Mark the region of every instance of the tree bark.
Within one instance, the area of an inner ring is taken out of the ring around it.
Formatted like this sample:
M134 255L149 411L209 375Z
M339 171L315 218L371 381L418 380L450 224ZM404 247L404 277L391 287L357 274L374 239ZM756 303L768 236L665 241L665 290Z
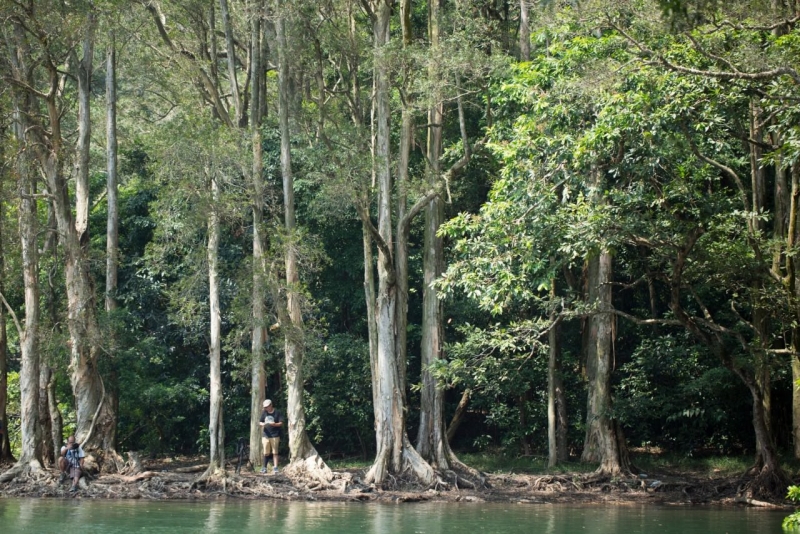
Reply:
M290 94L289 85L289 65L285 7L283 0L277 0L277 11L276 30L278 47L279 125L281 140L281 171L283 182L284 221L288 242L285 252L286 300L288 324L284 324L285 340L285 356L288 396L287 417L291 463L284 471L295 476L311 476L323 482L331 482L333 475L312 444L307 435L304 405L303 359L304 355L303 326L300 298L300 284L296 248L293 242L296 236L296 222L294 198L294 186L291 161L289 119Z
M425 212L423 251L423 305L421 355L422 381L420 423L416 450L435 468L446 471L450 468L452 452L447 441L444 417L444 390L441 383L433 374L431 368L443 357L442 309L434 283L443 271L443 241L437 234L443 218L443 201L437 196L428 203ZM429 2L428 29L432 60L428 73L434 82L433 105L428 112L428 129L427 152L429 187L435 188L441 179L442 135L444 116L444 108L439 87L440 70L438 63L441 52L440 47L441 17L440 2Z
M52 440L52 420L50 414L48 399L48 388L53 376L53 370L40 358L39 381L38 406L38 420L40 445L43 463L50 466L54 465L57 457L55 452L58 450Z
M611 376L613 364L612 345L612 325L613 315L607 312L612 308L612 255L604 249L589 259L588 276L588 302L597 309L587 321L588 332L585 337L586 364L588 383L586 432L581 462L599 463L598 473L614 476L629 472L631 468L625 446L620 447L624 442L619 435L619 427L613 416L613 406L611 386Z
M253 7L255 11L251 20L251 117L253 166L252 171L253 218L252 299L251 372L250 445L250 460L252 465L257 465L262 461L261 448L261 438L262 432L258 424L262 410L262 403L265 398L266 374L264 359L264 346L267 340L268 332L266 327L265 280L264 227L263 220L264 198L263 161L261 125L261 111L262 85L261 78L263 74L261 36L261 2L256 2Z
M530 0L519 0L520 6L519 46L520 48L520 60L525 62L530 61L530 33L529 10L529 4Z
M106 149L107 169L107 199L106 258L106 275L105 308L107 312L117 309L116 297L118 281L119 247L118 187L117 164L117 154L116 83L116 57L115 36L112 30L109 36L110 43L106 53L106 103L107 119L106 123L107 143Z
M548 467L552 468L557 465L559 461L558 448L558 435L557 430L558 426L557 409L557 391L556 378L558 371L557 367L560 354L559 321L555 308L550 314L550 320L552 325L548 333L548 393L547 398L548 404L547 409L548 431ZM556 292L556 285L555 278L552 278L550 291L551 301L555 300Z
M447 427L446 435L448 442L448 444L452 442L457 431L460 426L467 408L471 394L471 390L467 388L464 391L458 404L455 412L450 422Z
M0 475L0 482L6 482L18 476L40 471L43 467L41 448L39 421L39 303L37 237L37 206L34 196L34 174L25 161L25 155L20 155L18 161L19 221L19 230L22 253L25 313L24 327L15 320L18 331L21 357L21 366L19 379L20 395L20 421L22 448L19 460L12 469ZM23 143L27 126L18 102L15 111L15 133L18 140ZM17 98L29 103L28 94ZM3 297L3 305L8 306L7 300Z
M377 451L375 460L365 476L368 483L383 484L389 472L400 473L409 467L424 484L433 484L435 475L432 468L419 455L410 443L406 434L404 396L402 390L395 344L397 289L397 276L391 255L393 242L391 197L392 189L389 121L390 117L389 69L381 57L383 50L389 43L390 20L393 1L374 0L369 3L372 9L373 35L376 60L374 70L376 136L374 162L376 179L379 191L377 236L372 237L378 240L378 290L376 302L377 359L373 385L376 402L374 406Z
M221 372L221 318L219 292L219 276L218 269L220 230L219 214L217 213L220 197L218 178L214 169L208 169L211 194L211 205L208 210L207 233L207 253L209 285L210 339L209 346L210 374L210 390L209 437L210 441L209 464L208 468L201 478L224 476L225 471L224 454L224 435Z
M11 450L8 429L7 405L8 399L8 346L6 310L4 306L0 305L0 427L2 431L0 435L0 464L15 461ZM0 245L0 294L5 294L5 247ZM5 203L0 202L0 244L2 244L5 233ZM5 180L0 183L2 189Z
M78 62L78 132L76 194L76 206L75 227L82 245L86 246L88 242L88 217L90 201L89 182L89 164L91 133L91 88L94 48L94 39L96 27L96 14L91 10L87 16L85 31L82 43L82 56Z

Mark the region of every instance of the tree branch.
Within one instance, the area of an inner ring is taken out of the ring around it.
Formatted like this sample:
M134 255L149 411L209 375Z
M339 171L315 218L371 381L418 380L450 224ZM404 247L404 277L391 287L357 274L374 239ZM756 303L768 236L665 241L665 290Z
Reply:
M20 339L24 338L25 334L15 313L8 303L2 292L0 292L0 298L11 316L16 327Z
M794 69L787 67L779 67L769 70L757 72L743 72L733 68L733 72L705 70L692 68L674 64L661 54L655 52L642 43L638 41L609 19L609 25L622 35L642 52L643 59L652 57L656 58L657 62L648 62L648 64L660 64L676 72L726 80L746 80L750 81L769 80L785 75L792 77L796 83L800 83L800 74Z
M358 203L355 203L356 209L363 223L367 228L369 232L379 249L383 252L385 257L391 260L392 256L391 249L385 241L376 227L375 227L370 218L367 209Z

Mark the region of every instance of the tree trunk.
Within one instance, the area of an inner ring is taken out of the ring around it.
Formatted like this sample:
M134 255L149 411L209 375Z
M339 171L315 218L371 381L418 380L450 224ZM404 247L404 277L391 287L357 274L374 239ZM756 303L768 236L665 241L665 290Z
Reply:
M246 114L243 109L242 101L240 94L236 71L236 61L234 41L232 27L227 0L219 0L226 43L226 51L230 90L231 96L234 103L235 117L234 124L242 125L243 121L246 121Z
M519 36L520 60L525 62L530 61L530 33L529 10L529 4L530 0L519 0L520 4L520 17Z
M557 394L556 377L558 372L557 367L560 354L559 321L555 308L550 314L551 327L548 333L548 393L547 397L548 405L547 409L548 431L548 467L553 468L559 463L558 446L558 436L557 429L558 425L557 410ZM556 288L555 277L551 281L551 289L550 291L551 301L555 300L556 292ZM526 0L521 0L523 4Z
M597 309L589 318L587 324L588 332L586 336L586 362L588 383L586 433L581 462L599 463L598 473L614 476L629 472L631 468L625 447L621 448L620 443L624 443L618 435L619 428L613 416L613 405L611 387L611 376L613 363L612 346L612 325L613 315L607 312L612 308L612 255L606 250L601 250L597 255L589 259L588 276L588 302Z
M449 445L452 441L457 431L460 426L467 408L471 394L471 389L465 389L458 404L455 412L450 422L447 427L446 436Z
M58 448L52 441L52 418L51 420L48 398L48 388L53 376L53 371L40 357L38 409L39 438L41 441L40 446L43 461L45 465L54 466L56 461Z
M559 350L559 357L556 362L556 367L554 377L557 419L556 432L557 460L560 464L569 461L569 454L567 445L568 431L568 424L566 395L563 384L561 363ZM557 336L560 336L560 328L557 328Z
M0 464L15 461L11 451L8 429L7 404L8 400L8 345L6 311L5 306L0 304L0 430ZM0 201L0 294L5 294L5 247L1 246L5 232L5 204ZM5 180L0 183L1 188Z
M78 129L76 193L76 208L75 227L82 245L86 246L88 242L88 219L90 199L89 184L89 165L91 134L91 88L94 48L94 37L96 26L96 16L92 10L87 15L85 31L82 44L83 54L78 64Z
M67 288L69 308L69 327L72 344L71 371L71 383L76 399L77 424L75 433L76 438L87 452L95 451L116 457L114 438L116 421L113 402L108 397L97 367L101 337L94 309L95 297L87 260L89 239L88 230L88 207L90 202L88 186L89 158L91 77L94 33L96 22L94 14L89 14L78 75L79 125L78 168L76 188L76 218L72 220L69 199L59 155L56 151L51 152L44 165L49 188L56 204L56 215L65 250Z
M374 69L376 138L375 143L375 175L379 190L378 207L378 237L379 241L378 254L378 291L376 303L377 357L373 396L377 401L374 406L377 450L375 460L365 477L368 483L383 484L389 472L400 473L409 467L424 484L434 483L434 471L419 455L408 440L405 429L405 409L401 387L395 341L396 324L397 276L391 255L393 241L391 200L392 192L390 141L390 103L388 67L381 57L383 50L389 43L389 26L392 3L381 0L373 0L370 5L373 9L373 34L376 59Z
M286 18L283 1L278 0L278 16L276 22L276 29L278 49L279 125L281 140L281 171L283 182L284 220L288 243L285 251L286 301L289 324L284 323L285 341L285 356L288 396L287 417L291 463L285 471L294 476L310 476L324 482L331 482L333 474L314 448L307 435L304 406L303 360L304 356L303 325L300 301L299 277L296 248L293 242L296 232L294 186L291 163L289 117L290 94L289 89L289 65L286 29Z
M116 90L116 55L115 36L112 30L109 36L110 43L106 53L106 115L107 144L106 148L107 172L107 189L106 267L105 312L110 313L119 308L116 298L118 287L119 245L118 175L117 168L117 131L116 108L117 101ZM109 441L115 444L119 401L119 388L117 372L115 366L109 374L109 386L106 391L108 402L116 419L109 426ZM122 468L121 458L113 457L114 461L118 462L117 471ZM114 341L112 345L116 345L116 331L109 334Z
M371 384L375 384L377 380L377 330L375 310L376 299L374 273L372 242L370 231L366 223L362 222L362 230L364 257L364 285L366 305L369 348L371 377ZM373 406L377 405L377 390L374 386L372 389L373 399Z
M57 403L55 374L51 373L50 381L47 386L47 395L48 407L50 418L51 440L54 453L57 454L60 450L60 446L64 443L63 428L63 420Z
M107 140L106 154L107 164L107 208L106 249L106 277L105 308L107 312L117 309L116 297L118 280L119 246L119 227L118 204L117 149L116 90L116 60L115 37L112 31L109 36L110 42L106 55L106 72Z
M446 436L444 417L444 389L430 369L442 358L443 341L441 304L434 283L442 273L443 259L443 241L437 234L443 218L443 201L437 196L427 204L425 212L423 256L423 304L421 358L422 381L420 423L416 450L435 468L447 471L450 467L452 454ZM431 53L434 59L429 69L429 74L434 81L433 105L428 112L428 129L427 152L429 187L434 188L441 179L442 133L444 116L442 98L438 88L440 75L438 61L441 52L440 48L441 14L439 2L430 2L428 24Z
M792 331L792 353L791 357L792 385L792 427L793 447L794 457L800 460L800 394L797 390L799 389L796 384L800 381L800 329L794 328Z
M211 205L208 211L207 231L208 231L207 253L209 285L210 337L209 349L210 367L210 394L209 437L210 441L209 466L202 478L224 476L225 471L224 454L224 435L221 372L221 316L219 294L219 276L218 269L220 230L219 214L217 212L220 196L219 185L215 170L210 170Z
M41 448L39 421L39 353L38 349L39 335L39 303L37 237L37 206L34 196L34 174L24 161L25 155L20 155L18 170L20 200L19 207L19 226L22 254L25 312L24 328L15 320L19 335L19 342L21 357L21 366L19 379L20 395L20 420L22 447L20 458L14 467L0 476L0 482L6 482L18 476L40 471L43 467ZM26 128L21 111L18 107L15 111L15 127L17 139L23 140ZM3 305L8 304L3 296Z
M260 102L262 85L260 78L262 73L261 20L260 12L263 7L260 2L253 6L256 12L251 18L251 117L253 166L252 171L253 216L252 303L253 324L251 338L251 398L250 421L250 460L252 465L258 465L261 461L261 429L258 424L265 396L266 374L264 359L264 346L267 340L265 290L265 264L263 228L264 190Z

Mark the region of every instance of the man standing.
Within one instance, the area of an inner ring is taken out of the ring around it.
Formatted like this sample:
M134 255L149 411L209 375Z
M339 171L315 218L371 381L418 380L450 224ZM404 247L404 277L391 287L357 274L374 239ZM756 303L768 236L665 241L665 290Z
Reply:
M263 410L261 415L259 424L263 430L262 442L264 458L261 473L266 473L268 467L269 457L272 456L273 462L273 473L278 474L278 450L283 422L282 414L273 405L271 400L268 399L263 402Z
M61 472L59 483L63 483L68 477L72 480L72 485L69 491L73 493L77 491L79 480L82 474L85 456L85 453L72 435L68 437L66 445L61 447L61 454L58 461L59 468Z

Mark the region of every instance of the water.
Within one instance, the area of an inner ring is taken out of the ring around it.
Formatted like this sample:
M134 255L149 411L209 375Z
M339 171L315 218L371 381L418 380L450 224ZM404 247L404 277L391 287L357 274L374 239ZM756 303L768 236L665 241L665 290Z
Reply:
M608 534L615 533L706 534L711 533L744 534L781 533L781 519L787 513L741 508L722 508L627 506L463 503L459 504L429 503L387 504L365 503L292 503L268 501L173 502L131 501L94 501L78 499L0 499L0 529L1 533L36 532L65 534L116 533L159 533L174 534L194 532L217 533L336 534L340 533L373 534L467 534L478 533L573 534L577 533Z

